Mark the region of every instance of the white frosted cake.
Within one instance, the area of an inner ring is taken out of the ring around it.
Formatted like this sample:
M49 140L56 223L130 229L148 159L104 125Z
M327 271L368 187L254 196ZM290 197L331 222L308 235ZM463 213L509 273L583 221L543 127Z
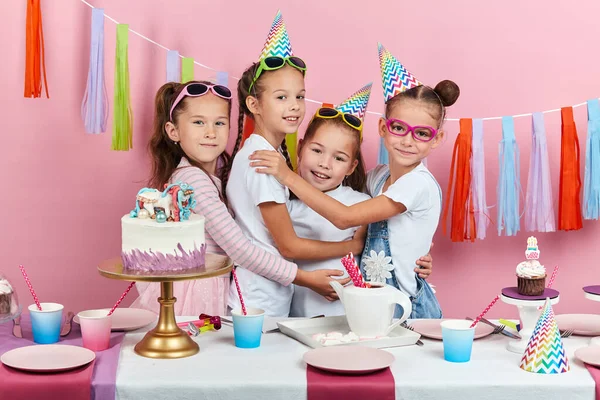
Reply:
M192 188L183 183L175 183L167 186L163 192L153 189L145 188L139 191L136 200L136 208L122 218L122 260L125 269L144 271L179 271L201 267L205 262L205 234L204 217L190 213L195 205Z

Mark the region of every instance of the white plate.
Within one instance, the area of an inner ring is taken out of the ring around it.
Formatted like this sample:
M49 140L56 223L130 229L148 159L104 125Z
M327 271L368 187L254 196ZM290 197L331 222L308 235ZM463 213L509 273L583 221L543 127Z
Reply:
M600 335L600 315L590 314L560 314L555 316L557 324L560 330L574 330L573 334L583 336L596 336Z
M330 347L361 346L375 348L385 348L412 345L414 345L420 337L420 334L398 326L386 337L369 340L364 340L327 346L323 346L319 341L313 339L313 335L320 333L326 334L333 331L347 334L350 330L345 316L336 316L311 319L298 319L282 321L278 322L277 324L281 332L313 348Z
M117 308L112 315L112 331L129 331L138 329L146 326L156 321L158 316L154 313L148 310L133 308ZM77 315L72 320L79 325L79 319ZM106 309L107 313L111 309Z
M74 369L87 364L95 359L95 353L85 348L76 346L51 344L49 345L36 345L23 347L11 350L5 353L0 357L0 361L7 366L18 369L33 372L59 372Z
M589 346L581 348L575 351L575 355L578 359L587 364L594 365L592 366L600 367L600 346Z
M303 359L307 364L326 371L343 374L365 374L373 372L389 367L395 360L394 355L382 350L363 346L349 347L338 347L334 346L315 349L309 351L304 354Z
M410 325L414 330L423 336L431 339L442 340L442 332L441 323L447 319L418 319L411 322ZM476 326L474 339L477 339L485 337L493 333L494 328L484 323L478 323Z

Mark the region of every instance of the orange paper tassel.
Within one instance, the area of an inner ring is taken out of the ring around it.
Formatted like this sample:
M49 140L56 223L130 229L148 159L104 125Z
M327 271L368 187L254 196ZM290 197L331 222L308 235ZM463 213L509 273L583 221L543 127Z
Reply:
M576 230L582 228L581 200L580 199L581 186L580 171L580 150L576 127L573 117L573 111L572 107L565 107L561 109L562 123L561 150L561 162L559 191L558 230Z
M44 55L44 45L42 23L42 18L40 6L40 0L27 0L26 31L26 50L25 73L24 97L29 98L37 98L41 97L42 91L42 83L48 99L49 97L46 75Z
M450 237L453 242L461 242L465 240L474 241L476 237L476 232L474 211L472 194L471 189L471 167L472 145L472 119L460 119L460 132L456 139L451 166L448 189L447 191L443 214L443 227L444 235L446 232L446 223L448 212L450 208L450 200L455 174L456 176L456 184L454 188L452 206L451 229Z

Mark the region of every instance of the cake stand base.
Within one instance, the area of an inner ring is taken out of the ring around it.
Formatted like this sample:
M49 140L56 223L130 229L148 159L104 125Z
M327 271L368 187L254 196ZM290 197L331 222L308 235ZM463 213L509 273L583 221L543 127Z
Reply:
M546 299L537 299L527 300L520 298L519 299L507 296L503 293L500 298L503 302L517 306L519 313L521 326L521 330L518 332L522 339L510 341L507 346L508 350L515 353L524 353L537 322L541 312L540 307L544 306ZM559 303L559 292L551 289L546 289L544 293L541 297L545 295L550 298L550 301L552 305Z
M156 327L148 332L140 342L136 345L134 349L136 353L142 356L152 358L179 358L191 356L199 352L199 347L197 343L193 341L189 335L177 326L175 317L174 306L176 299L173 295L173 282L161 282L161 297L157 299L160 304L159 319Z
M586 298L592 301L600 302L600 296L599 294L600 286L595 285L597 286L588 286L583 288L585 298ZM590 339L590 344L591 346L596 345L600 345L600 336Z

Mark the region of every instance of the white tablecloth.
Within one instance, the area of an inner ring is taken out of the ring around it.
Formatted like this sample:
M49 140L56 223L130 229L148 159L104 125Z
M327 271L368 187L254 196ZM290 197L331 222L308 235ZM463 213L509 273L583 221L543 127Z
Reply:
M200 346L200 353L191 357L173 360L159 360L140 357L134 353L133 347L144 335L145 330L128 333L123 341L116 383L118 399L155 399L226 400L257 399L306 400L306 368L301 356L310 348L280 333L264 334L260 349L239 349L234 346L232 327L224 325L220 331L203 333L196 339ZM544 375L525 372L518 367L521 355L506 350L506 344L510 339L502 335L494 335L475 341L470 363L457 364L444 361L442 342L424 339L424 347L410 346L386 349L397 358L391 368L396 384L396 399L443 400L492 399L595 400L595 383L582 363L573 357L575 349L588 345L590 338L574 337L563 339L571 365L571 372L557 375Z

